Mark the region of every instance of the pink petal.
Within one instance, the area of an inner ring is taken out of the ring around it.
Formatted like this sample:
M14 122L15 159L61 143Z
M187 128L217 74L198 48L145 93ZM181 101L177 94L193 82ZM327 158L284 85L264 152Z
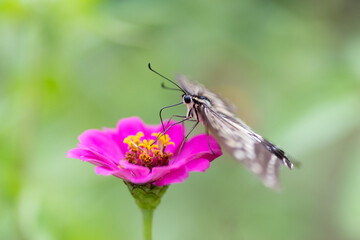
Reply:
M122 119L118 122L117 126L117 130L119 135L122 140L130 135L135 135L140 131L144 133L146 132L145 129L146 128L145 125L141 119L137 117L132 117L128 118Z
M116 170L112 170L105 167L100 166L96 166L98 167L95 167L95 173L99 175L101 175L108 176L113 174L116 173Z
M155 167L157 168L153 168L151 172L150 172L146 175L140 176L142 177L136 176L136 177L134 176L130 177L129 180L130 181L136 184L143 184L156 181L157 180L161 178L169 172L167 169L169 168L167 167Z
M159 180L153 183L154 184L158 186L170 185L171 184L184 182L185 180L189 175L189 174L185 167L181 167L177 169L175 169L168 174L163 177Z
M209 136L209 141L211 148L211 150L208 143L208 136L205 134L201 134L196 136L195 136L185 143L184 146L176 160L175 165L180 165L195 159L200 158L204 158L209 160L207 161L211 161L218 157L222 155L221 149L220 146L212 136ZM214 151L215 155L213 153Z
M107 167L97 166L99 167L95 167L95 170L96 174L101 175L107 176L112 175L121 179L132 182L132 172L127 169L120 169L122 168L113 169L105 168Z
M124 142L123 144L124 139L119 136L117 129L105 128L103 128L104 133L110 138L119 149L122 155L125 156L126 152L128 151L127 146L125 143L126 148L122 148L124 147Z
M98 166L105 166L110 167L110 168L114 166L113 162L103 157L104 156L97 155L94 153L88 150L82 149L72 149L67 152L67 157L70 158L76 158L81 160L86 161Z
M145 135L146 130L145 126L143 122L140 118L136 117L131 117L129 118L122 119L118 122L117 126L117 130L118 138L120 142L117 144L119 145L122 152L124 153L128 151L128 145L125 143L123 143L123 140L127 137L131 135L135 135L139 132L143 132Z
M117 144L113 140L111 136L102 131L94 129L91 129L86 131L79 136L80 143L78 145L79 148L86 149L90 150L106 158L111 160L115 163L117 163L124 156L121 151Z
M208 159L200 158L193 160L187 163L186 166L187 170L190 171L200 172L204 172L210 167L210 163Z
M121 167L119 168L125 169L131 173L131 174L129 177L129 178L134 180L143 178L148 176L150 172L150 169L146 167L133 164L130 163L125 160L121 160L119 166Z

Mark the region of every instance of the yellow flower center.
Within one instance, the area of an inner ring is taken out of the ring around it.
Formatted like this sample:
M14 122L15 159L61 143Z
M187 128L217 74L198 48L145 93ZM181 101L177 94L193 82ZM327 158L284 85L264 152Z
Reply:
M151 135L156 137L156 140L148 140L146 139L140 140L145 135L141 132L139 132L135 135L131 135L124 139L124 143L128 144L128 148L129 150L126 154L125 159L130 163L147 167L151 169L152 168L158 166L164 166L168 165L170 158L174 155L170 152L166 152L165 150L167 146L171 144L171 145L175 146L175 144L170 141L170 137L166 134L158 133L154 133Z

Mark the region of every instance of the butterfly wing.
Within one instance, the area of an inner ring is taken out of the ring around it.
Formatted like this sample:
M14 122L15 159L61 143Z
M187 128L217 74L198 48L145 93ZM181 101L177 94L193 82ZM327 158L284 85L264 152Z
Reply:
M208 104L201 104L197 106L197 110L201 117L203 123L210 132L229 153L236 159L241 162L262 180L267 187L275 188L279 188L279 168L282 162L291 169L293 165L288 159L283 151L251 130L245 123L235 116L229 103L225 102L215 94L204 87L200 84L191 82L183 77L178 79L179 84L190 94L198 96L204 96L211 102Z
M261 179L264 185L275 189L279 187L279 168L282 163L292 169L292 164L285 155L284 152L257 134L251 131L249 127L244 127L243 122L239 119L226 116L218 113L205 105L199 107L199 111L202 116L205 125L210 131L210 132L231 155L240 162L242 163Z
M181 75L178 75L176 79L184 90L191 95L202 96L206 97L211 100L213 106L224 111L225 114L231 115L236 111L236 107L230 102L226 99L224 99L216 94L209 90L201 84L193 81L188 80L185 76Z

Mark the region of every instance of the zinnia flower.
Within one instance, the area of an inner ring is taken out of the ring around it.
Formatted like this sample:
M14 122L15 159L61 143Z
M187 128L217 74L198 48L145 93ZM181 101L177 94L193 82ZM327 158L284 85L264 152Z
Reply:
M183 128L180 124L172 126L164 135L162 132L162 128L161 124L156 126L152 125L145 125L142 120L137 117L131 117L119 121L116 129L110 129L106 128L102 130L91 129L86 131L79 136L79 143L77 148L68 151L67 157L80 159L96 165L95 172L104 176L113 175L130 183L139 185L152 183L157 186L163 186L182 182L189 176L189 172L194 171L204 172L210 166L210 162L222 154L219 144L210 136L208 141L206 134L201 134L193 137L184 143L182 147L183 137Z

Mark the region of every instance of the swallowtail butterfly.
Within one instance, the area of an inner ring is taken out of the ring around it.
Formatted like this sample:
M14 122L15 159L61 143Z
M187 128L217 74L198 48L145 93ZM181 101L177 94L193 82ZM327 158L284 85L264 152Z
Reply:
M220 144L228 152L237 160L245 165L252 172L259 177L265 186L275 189L279 187L279 168L282 163L290 169L292 169L293 165L283 150L282 150L256 133L234 114L235 107L230 103L220 97L216 94L197 82L191 81L183 76L178 76L177 79L178 84L162 75L151 68L149 63L149 69L166 79L175 85L178 89L183 92L182 97L182 103L187 106L187 114L181 122L188 120L192 120L196 122L195 127L200 121L210 133ZM180 105L180 103L171 106Z

